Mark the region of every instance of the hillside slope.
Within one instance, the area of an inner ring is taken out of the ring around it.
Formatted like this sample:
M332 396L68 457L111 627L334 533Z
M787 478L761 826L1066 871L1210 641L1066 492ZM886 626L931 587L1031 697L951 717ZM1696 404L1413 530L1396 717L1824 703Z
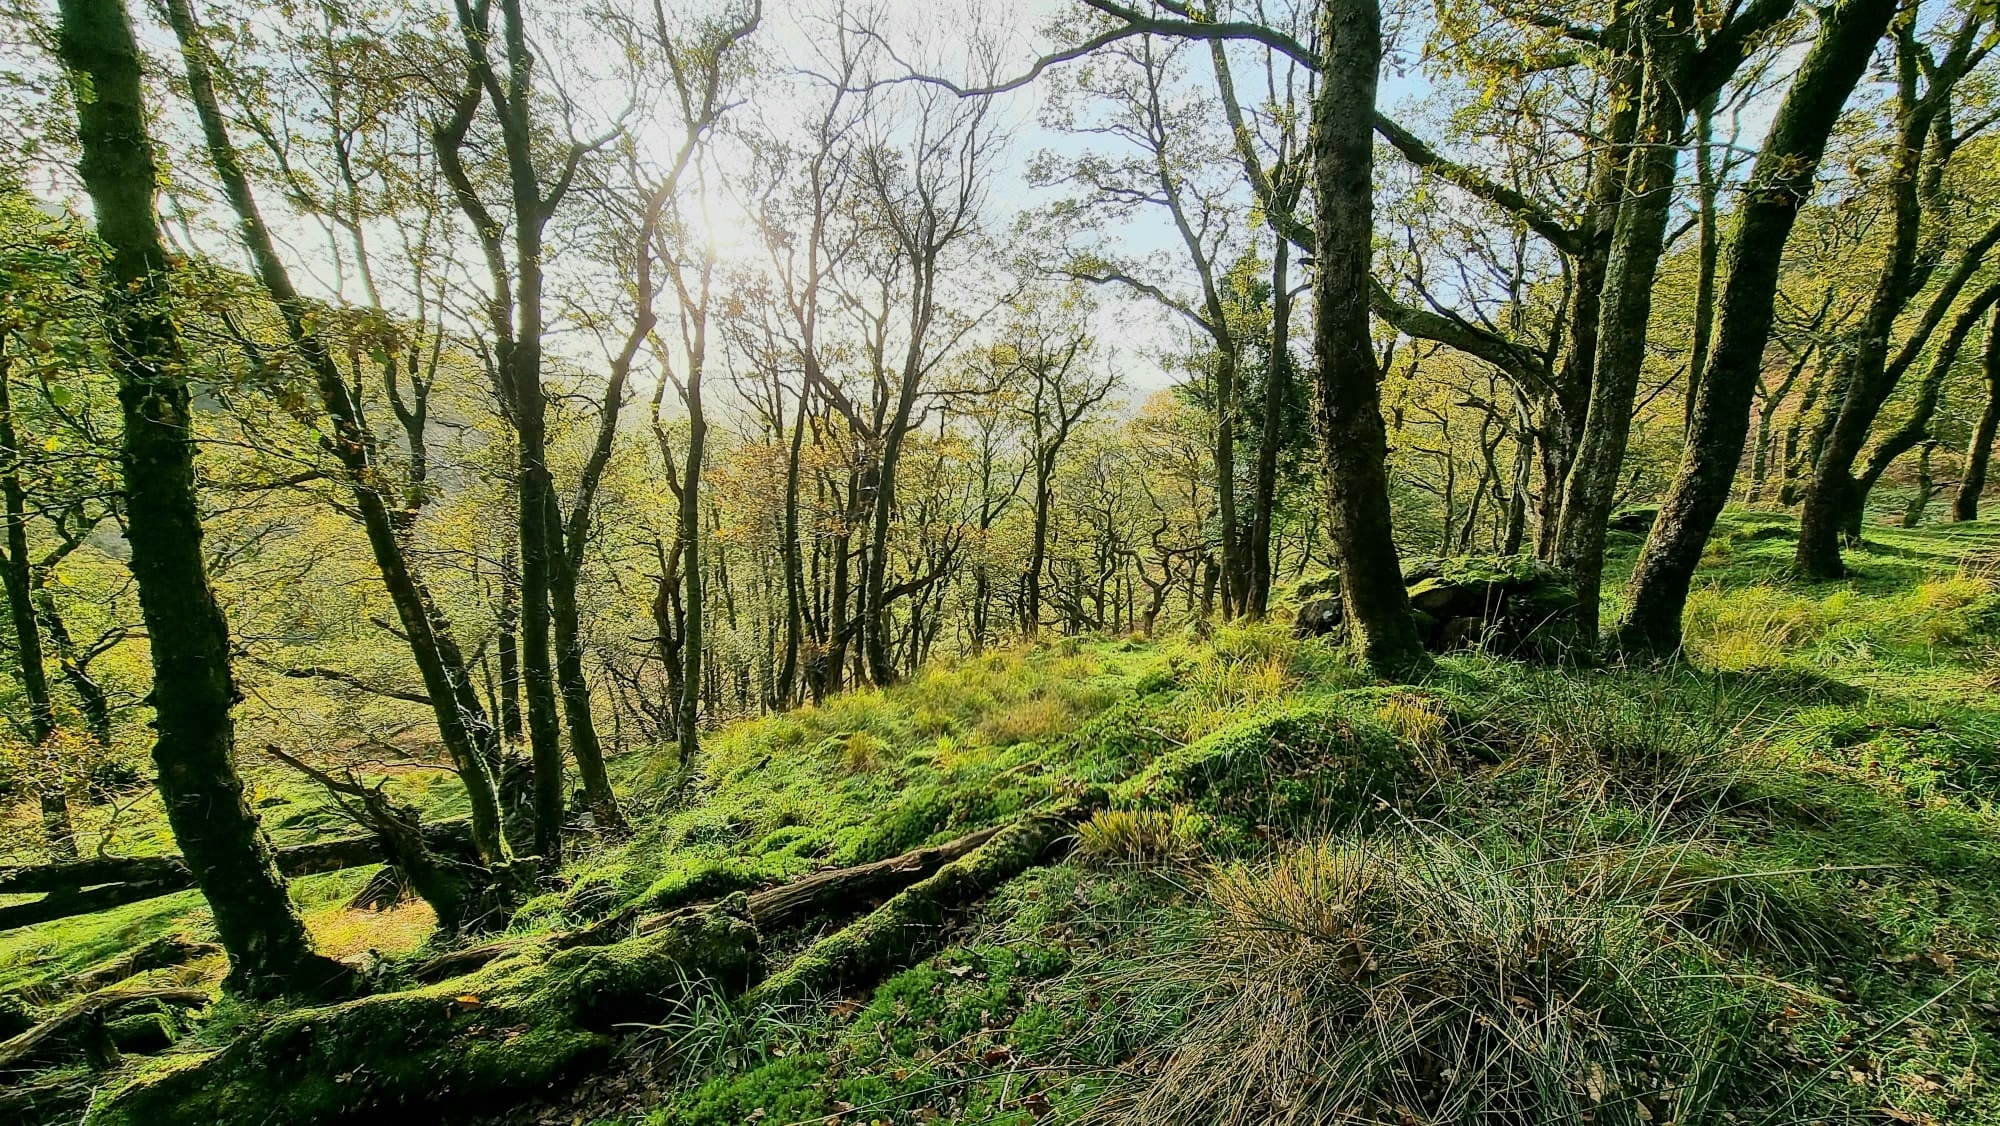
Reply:
M570 866L566 890L536 899L480 955L425 968L426 947L373 960L379 995L322 1010L259 1011L221 1000L173 1048L96 1073L74 1059L34 1074L45 1120L114 1123L332 1121L396 1107L427 1117L680 1124L844 1122L1794 1122L2000 1123L2000 703L2000 527L1884 532L1849 584L1800 588L1777 578L1791 545L1781 522L1740 517L1718 541L1690 613L1687 667L1557 671L1458 654L1421 688L1374 687L1330 648L1271 627L1218 629L1210 640L1075 640L973 659L892 689L734 726L711 737L699 778L677 778L664 752L619 763L638 829ZM100 917L0 936L0 972L54 1005L61 978L118 947L177 928L200 937L199 910L163 900L117 924ZM784 910L769 889L908 853L903 869ZM201 984L214 967L200 962L134 980ZM338 909L339 925L366 929L372 914ZM343 874L330 905L366 875Z

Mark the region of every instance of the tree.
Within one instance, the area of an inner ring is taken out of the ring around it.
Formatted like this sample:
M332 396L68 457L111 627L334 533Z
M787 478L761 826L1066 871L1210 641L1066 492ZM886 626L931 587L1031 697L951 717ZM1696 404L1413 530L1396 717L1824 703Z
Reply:
M1959 250L1955 263L1935 288L1915 327L1893 348L1896 325L1944 261L1944 235L1952 218L1944 190L1944 173L1952 158L1985 123L1977 122L1958 132L1950 110L1954 89L1991 50L1987 13L1976 7L1965 9L1954 26L1937 28L1940 43L1929 42L1914 13L1897 24L1893 138L1888 156L1889 238L1849 356L1837 371L1822 410L1811 482L1804 501L1794 566L1803 576L1837 579L1846 572L1840 553L1842 540L1858 538L1863 502L1853 471L1879 413L1956 298L2000 238L2000 222L1992 223Z
M1737 215L1737 233L1731 245L1716 348L1696 389L1685 453L1630 583L1627 612L1617 629L1618 645L1628 652L1670 653L1679 647L1681 618L1693 573L1734 482L1748 430L1751 401L1761 375L1773 320L1782 256L1797 215L1812 192L1820 160L1839 113L1860 78L1897 9L1897 0L1848 0L1825 14L1817 39L1801 65L1767 135Z
M1023 635L1032 638L1039 632L1057 473L1065 447L1079 425L1116 388L1116 376L1101 369L1092 372L1091 341L1080 322L1088 307L1078 308L1079 295L1072 293L1015 303L1014 319L995 348L996 375L1020 389L1014 401L1027 446L1031 531L1019 598L1019 621Z
M1954 495L1952 517L1956 521L1978 520L1979 503L1984 489L1996 431L2000 431L2000 308L1996 310L1987 330L1982 363L1985 389L1984 406L1974 426L1965 458L1962 478Z
M504 865L512 858L502 827L498 782L501 756L496 734L480 703L465 659L427 584L410 561L394 509L397 501L385 488L391 479L378 463L377 443L354 392L337 365L332 349L316 327L320 315L299 293L267 227L217 98L205 41L189 0L166 0L169 20L179 41L190 93L202 126L210 160L237 219L239 233L263 285L279 309L289 343L306 365L332 431L322 439L344 471L376 564L422 676L440 733L469 799L475 846L488 865ZM410 424L418 427L414 448L422 450L422 426L412 414Z
M226 622L206 579L196 496L188 361L169 310L168 262L155 217L153 193L157 181L141 87L139 54L126 11L118 0L64 0L57 51L74 78L81 176L96 213L98 231L107 251L104 315L124 418L121 459L126 488L131 564L151 642L158 781L174 836L212 911L231 964L230 984L252 996L339 991L351 980L346 968L314 953L234 766L233 689Z

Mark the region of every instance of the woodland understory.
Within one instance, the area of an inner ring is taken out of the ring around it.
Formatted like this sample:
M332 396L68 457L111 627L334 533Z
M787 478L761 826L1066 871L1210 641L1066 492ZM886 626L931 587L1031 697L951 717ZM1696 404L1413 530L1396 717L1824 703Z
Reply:
M396 1119L509 1123L2000 1123L2000 525L1981 519L2000 408L2000 17L1991 0L1215 0L975 2L378 0L7 0L0 83L0 1120L222 1126Z

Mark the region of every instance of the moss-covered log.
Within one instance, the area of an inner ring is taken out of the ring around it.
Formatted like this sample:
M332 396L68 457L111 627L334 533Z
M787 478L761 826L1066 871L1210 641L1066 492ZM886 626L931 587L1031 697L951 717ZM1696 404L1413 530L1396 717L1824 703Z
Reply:
M761 933L781 930L815 918L839 921L867 910L986 843L1001 827L993 827L971 833L944 844L917 849L874 863L812 873L798 880L748 895L749 914ZM434 983L471 972L533 944L556 949L609 944L635 933L645 934L678 916L658 908L680 908L694 900L678 894L671 903L646 898L587 927L551 936L534 936L502 939L440 954L418 965L410 974L416 981ZM687 885L696 897L714 882L703 878Z
M156 1126L164 1122L199 1122L207 1126L257 1126L264 1123L312 1124L345 1120L365 1111L446 1102L461 1111L532 1093L607 1050L619 1025L655 1019L704 980L729 993L743 989L757 969L756 934L743 896L709 909L689 910L646 935L605 947L571 949L551 954L535 945L472 976L437 986L286 1013L217 1052L182 1057L131 1084L93 1109L86 1121L97 1126Z
M1029 816L997 832L979 846L896 895L861 920L813 944L804 953L750 992L752 1001L783 1003L821 992L870 985L889 973L916 963L939 946L954 918L1024 871L1049 860L1071 840L1076 824L1105 803L1105 794L1095 790L1078 803L1059 811Z
M562 946L590 930L511 944L482 970L428 987L283 1014L215 1053L174 1057L92 1109L88 1126L152 1126L169 1121L218 1126L328 1123L385 1108L449 1102L455 1111L473 1110L532 1094L609 1050L620 1026L659 1019L699 987L775 1001L826 988L861 985L926 956L941 941L951 920L1011 878L1058 853L1078 822L1106 802L1101 790L1071 806L873 864L821 874L752 896L739 892L716 904L643 917L631 928L638 933L604 945ZM861 921L816 944L762 987L749 989L761 969L758 923L775 930L811 918L863 909L884 897L888 900Z

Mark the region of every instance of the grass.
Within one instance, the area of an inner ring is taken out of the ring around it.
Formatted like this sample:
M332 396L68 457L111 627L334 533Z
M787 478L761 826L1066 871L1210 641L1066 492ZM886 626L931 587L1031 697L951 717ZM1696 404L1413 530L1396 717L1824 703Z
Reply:
M1332 650L1273 627L1223 627L1207 640L1071 639L940 667L887 691L862 691L713 734L696 777L677 777L668 750L615 761L638 831L571 864L568 889L534 901L513 922L523 932L575 925L637 898L681 903L950 838L1101 784L1113 805L1079 828L1074 858L1016 879L965 921L955 946L865 993L759 1008L701 989L626 1046L624 1096L580 1108L615 1123L994 1122L1879 1122L2000 1125L2000 708L1991 702L2000 610L1993 579L2000 527L1874 530L1849 582L1809 586L1783 577L1791 543L1784 521L1739 512L1726 517L1689 608L1689 660L1655 669L1539 670L1466 653L1444 658L1429 685L1376 688ZM0 977L46 983L165 929L206 926L191 896L0 936ZM398 960L422 941L421 911L349 912L343 905L365 873L300 880L294 892L323 946Z

